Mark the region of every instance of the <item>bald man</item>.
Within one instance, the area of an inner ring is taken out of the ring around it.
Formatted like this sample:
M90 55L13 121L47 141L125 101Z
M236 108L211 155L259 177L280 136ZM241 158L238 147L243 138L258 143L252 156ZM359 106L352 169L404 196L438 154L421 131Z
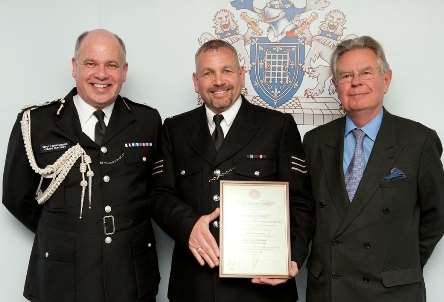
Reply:
M41 106L26 109L19 114L10 138L5 166L3 184L3 203L14 216L35 234L24 291L24 296L31 301L60 302L108 302L155 301L159 279L155 241L150 220L148 196L151 186L151 169L161 120L157 111L147 106L135 103L119 95L122 86L125 81L128 67L124 43L118 36L108 31L100 29L83 33L78 37L72 62L72 73L76 86L65 97Z

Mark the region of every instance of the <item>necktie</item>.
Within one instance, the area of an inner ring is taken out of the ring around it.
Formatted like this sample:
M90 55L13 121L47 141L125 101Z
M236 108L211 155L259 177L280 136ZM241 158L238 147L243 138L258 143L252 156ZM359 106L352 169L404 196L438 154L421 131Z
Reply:
M101 109L97 110L93 113L94 115L97 119L98 120L95 126L95 141L98 145L102 145L104 137L106 130L106 125L104 121L105 114Z
M355 128L352 132L356 140L356 144L353 156L349 166L345 175L346 190L348 194L349 199L350 203L353 199L363 174L365 167L363 147L363 141L366 134L360 129Z
M215 129L212 134L216 150L217 151L218 151L222 144L224 139L224 136L222 128L220 124L221 122L224 118L222 114L217 114L213 116L213 120L215 124Z

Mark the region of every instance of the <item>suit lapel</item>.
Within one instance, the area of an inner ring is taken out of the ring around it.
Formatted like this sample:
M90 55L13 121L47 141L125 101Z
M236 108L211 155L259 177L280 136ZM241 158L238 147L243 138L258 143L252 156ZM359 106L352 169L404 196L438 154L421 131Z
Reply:
M103 142L104 145L115 136L128 127L128 126L136 121L134 114L132 114L131 108L127 105L122 97L118 96L116 100L107 129L106 130Z
M395 125L393 122L393 118L388 112L384 110L384 117L369 159L367 165L353 201L350 206L347 216L339 230L340 233L344 231L371 202L371 200L385 174L389 171L393 164L401 149L397 142Z
M326 179L330 195L334 197L332 203L336 208L343 218L348 210L349 204L345 189L344 177L342 165L343 159L343 151L345 118L340 119L332 130L328 140L324 144L321 151L323 163L326 173Z
M248 144L253 138L257 132L259 128L259 124L255 115L253 106L246 100L242 96L242 103L240 108L231 126L229 131L226 136L222 145L217 154L215 165L217 165L225 161L231 157Z
M191 120L193 121L188 129L188 133L194 133L191 137L190 142L191 148L212 165L216 156L216 152L213 140L209 132L207 118L205 110L205 106L203 104L199 109L195 111L195 116Z

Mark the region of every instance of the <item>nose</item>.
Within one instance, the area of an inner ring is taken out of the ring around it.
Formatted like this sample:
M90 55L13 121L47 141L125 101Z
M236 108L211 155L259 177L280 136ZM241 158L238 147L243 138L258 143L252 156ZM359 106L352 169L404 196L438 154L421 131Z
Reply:
M95 74L94 74L97 79L102 80L106 79L108 75L107 72L106 67L103 65L98 65L95 71Z
M221 86L225 83L224 82L223 74L219 72L216 72L215 75L214 80L214 84L217 86Z
M358 73L354 73L351 82L352 87L353 86L357 86L361 84L362 83L360 75Z

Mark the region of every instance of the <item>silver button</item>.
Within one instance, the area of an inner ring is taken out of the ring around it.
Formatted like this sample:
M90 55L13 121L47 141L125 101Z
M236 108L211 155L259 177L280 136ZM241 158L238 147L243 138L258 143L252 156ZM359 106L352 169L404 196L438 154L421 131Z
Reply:
M107 151L107 147L103 146L100 148L100 151L103 153L107 153L108 149Z
M213 201L218 202L220 199L219 195L215 194L213 197Z
M142 158L143 163L144 161L145 163L147 159L144 155Z
M106 184L107 183L110 181L110 177L107 175L106 174L103 178L103 180Z
M151 248L152 244L150 243L147 244L148 248Z
M110 213L112 209L111 206L107 205L107 207L106 205L104 209L106 213Z
M105 242L106 244L110 244L112 242L112 238L108 236L108 237L105 238Z
M49 252L45 252L45 258L48 258L49 256Z
M215 176L219 176L221 173L222 172L218 169L216 169L215 171L214 169L214 174Z
M260 171L256 170L254 173L255 176L260 176Z
M216 219L214 222L213 220L213 224L212 222L214 228L219 228L219 223Z
M186 173L186 171L185 170L181 170L180 173L181 175L185 175Z

